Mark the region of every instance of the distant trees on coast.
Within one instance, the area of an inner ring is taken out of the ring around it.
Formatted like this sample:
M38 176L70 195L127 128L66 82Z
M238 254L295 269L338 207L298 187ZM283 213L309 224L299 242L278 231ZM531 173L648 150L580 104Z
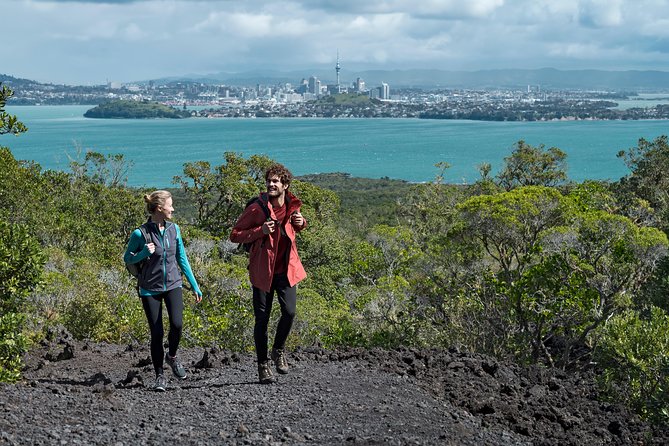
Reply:
M147 119L154 118L169 118L174 119L187 118L191 116L190 112L183 110L178 110L172 107L155 102L146 101L120 100L116 100L101 104L85 112L83 117L92 118L104 118L108 119L117 118Z

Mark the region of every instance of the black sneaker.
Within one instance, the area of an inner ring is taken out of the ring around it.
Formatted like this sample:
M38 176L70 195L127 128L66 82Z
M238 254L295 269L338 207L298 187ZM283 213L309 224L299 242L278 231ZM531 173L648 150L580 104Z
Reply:
M289 367L287 362L285 353L283 349L272 349L271 358L275 365L277 372L281 374L287 374L289 370Z
M162 392L166 391L167 387L167 381L163 373L159 375L157 375L156 380L153 387L154 390Z
M184 379L187 377L187 373L184 367L178 359L177 357L171 358L168 353L166 353L165 360L166 364L170 366L175 377L179 379Z
M276 378L274 377L269 364L269 360L258 364L258 368L259 382L262 384L270 384L275 382Z

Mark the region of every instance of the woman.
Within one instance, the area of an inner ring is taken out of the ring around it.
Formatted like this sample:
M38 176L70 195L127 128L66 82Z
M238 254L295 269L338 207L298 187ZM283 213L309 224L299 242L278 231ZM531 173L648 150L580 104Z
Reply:
M182 332L183 311L182 280L180 269L186 277L196 295L196 303L201 302L202 294L190 267L179 228L176 224L169 221L174 210L170 191L158 190L144 197L150 218L142 226L149 239L145 240L139 227L132 233L124 256L125 263L134 263L143 262L138 279L139 293L150 328L151 340L151 355L156 377L154 390L165 391L168 385L163 372L163 363L168 363L177 379L185 379L188 374L176 355ZM163 341L162 304L164 300L169 319L168 352L164 352Z

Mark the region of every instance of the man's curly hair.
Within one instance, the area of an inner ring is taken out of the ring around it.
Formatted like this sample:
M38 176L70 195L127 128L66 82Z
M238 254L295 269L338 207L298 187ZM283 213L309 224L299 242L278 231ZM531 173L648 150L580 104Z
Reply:
M277 163L272 165L266 170L265 175L266 182L270 177L277 176L280 180L283 185L287 187L290 185L293 175L286 167L279 163Z

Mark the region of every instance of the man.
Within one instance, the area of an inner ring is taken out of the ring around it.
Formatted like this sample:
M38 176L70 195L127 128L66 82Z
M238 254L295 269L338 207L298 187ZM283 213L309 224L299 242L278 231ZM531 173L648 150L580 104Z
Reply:
M253 304L255 320L254 339L258 362L259 383L266 384L275 382L268 357L268 337L267 333L274 295L276 294L281 308L281 315L275 335L271 356L277 372L285 375L289 370L284 349L285 343L291 329L296 311L296 285L307 276L300 260L295 241L295 234L306 227L306 221L300 212L301 201L288 190L292 177L292 173L281 164L274 164L265 172L266 193L261 193L255 201L246 207L231 232L230 241L237 243L251 243L249 254L249 275L253 291Z

